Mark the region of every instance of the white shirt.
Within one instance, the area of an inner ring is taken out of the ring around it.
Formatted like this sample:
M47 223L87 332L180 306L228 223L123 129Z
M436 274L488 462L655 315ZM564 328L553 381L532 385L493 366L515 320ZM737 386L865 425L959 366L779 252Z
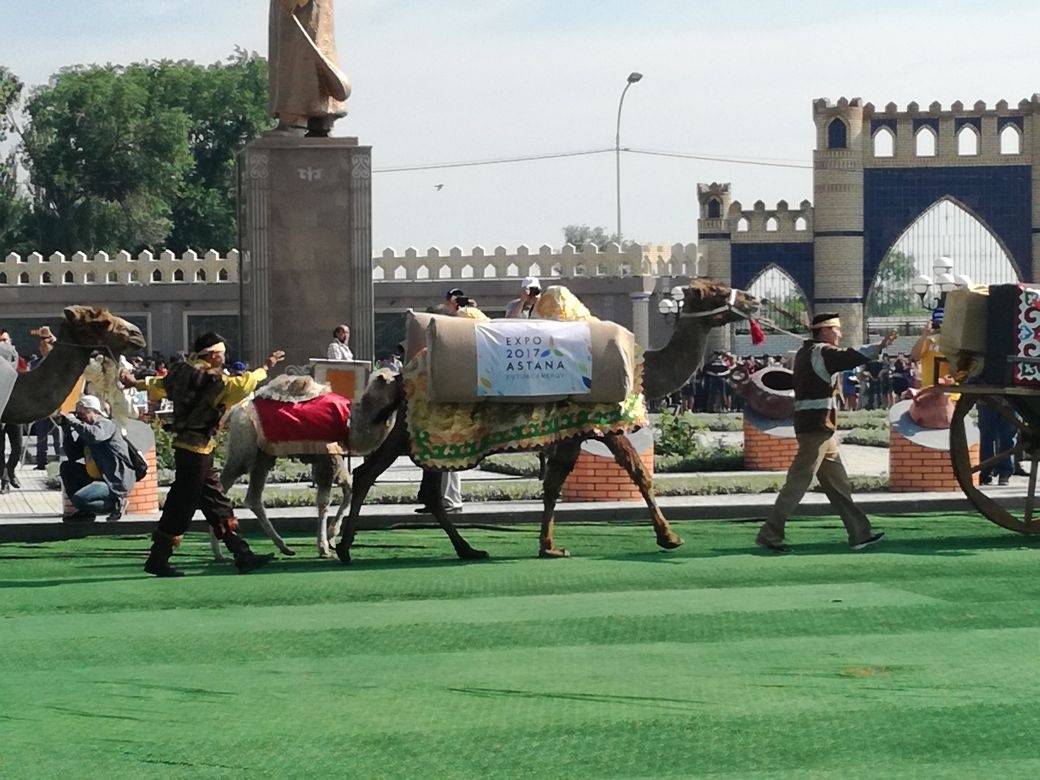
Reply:
M348 346L335 338L329 345L327 351L327 358L333 360L354 360L352 352Z

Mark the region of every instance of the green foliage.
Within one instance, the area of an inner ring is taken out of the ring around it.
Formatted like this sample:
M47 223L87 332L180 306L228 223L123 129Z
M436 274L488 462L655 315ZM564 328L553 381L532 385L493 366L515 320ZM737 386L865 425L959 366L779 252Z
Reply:
M237 244L235 210L235 153L269 125L266 112L266 61L240 50L225 62L204 66L186 61L147 62L125 66L78 66L62 69L49 83L34 90L26 104L27 125L19 151L28 171L34 203L28 233L34 247L45 253L57 250L111 251L168 248L179 253L188 248L226 250Z
M621 241L617 233L609 234L603 226L591 227L586 224L571 224L565 226L563 230L565 243L571 244L579 251L587 244L593 244L600 249L612 242L620 244L623 250L639 244L635 241L625 240Z
M842 442L848 444L888 448L890 445L889 433L887 429L871 428L856 428L847 432L842 438Z
M695 413L685 412L695 424L703 426L706 430L714 432L729 432L742 430L743 424L743 414L738 412L716 413Z
M682 412L676 415L668 414L661 414L656 421L655 440L655 452L660 455L674 455L689 456L704 450L699 435L707 430L706 426L690 412Z
M12 151L5 157L0 157L0 254L24 249L25 220L28 213L28 202L18 185L17 178L17 160L16 153ZM5 67L0 66L0 143L6 141L10 132L18 130L14 116L20 101L23 85L21 81Z
M156 458L157 466L160 471L165 469L171 471L174 467L174 451L172 445L173 437L171 433L164 429L158 421L154 421L151 426L154 432L156 447Z
M859 410L855 411L842 411L837 414L837 429L842 430L865 429L888 429L888 410Z
M912 281L917 275L914 257L897 250L887 252L880 265L874 283L871 288L867 300L866 312L868 316L895 316L920 313L920 307L911 286Z

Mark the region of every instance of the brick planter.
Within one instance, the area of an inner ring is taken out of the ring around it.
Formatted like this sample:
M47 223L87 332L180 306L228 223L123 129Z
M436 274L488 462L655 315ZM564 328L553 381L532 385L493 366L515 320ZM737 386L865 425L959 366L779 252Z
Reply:
M960 490L950 459L948 429L922 429L909 418L908 412L910 401L904 401L894 406L890 415L890 431L889 470L890 490L894 492L947 492ZM973 466L979 463L979 446L977 430L972 437L969 429L969 453ZM973 483L978 484L978 473L973 476Z
M744 450L744 466L745 470L766 471L787 471L796 454L798 446L791 421L781 421L769 420L745 410L743 422Z
M594 441L587 441L582 444L582 449L574 468L563 485L561 496L562 501L596 501L643 500L639 489L629 476L617 463L605 445ZM628 436L652 477L654 471L654 452L652 430L647 428Z

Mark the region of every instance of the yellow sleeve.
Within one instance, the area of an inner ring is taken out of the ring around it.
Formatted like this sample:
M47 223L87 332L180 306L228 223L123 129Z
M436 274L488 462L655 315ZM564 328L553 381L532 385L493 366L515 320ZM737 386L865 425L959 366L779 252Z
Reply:
M159 377L147 377L147 378L136 381L134 387L138 390L146 390L147 392L149 401L158 401L164 399L166 396L163 379Z
M227 407L231 407L245 399L255 390L257 386L267 378L268 374L267 370L262 367L236 377L224 376L224 389L216 400L217 405L223 405Z

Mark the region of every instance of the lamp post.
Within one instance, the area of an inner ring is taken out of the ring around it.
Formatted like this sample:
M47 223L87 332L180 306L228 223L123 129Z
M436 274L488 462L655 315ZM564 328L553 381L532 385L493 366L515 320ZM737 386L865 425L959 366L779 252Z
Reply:
M923 274L915 278L912 283L912 289L925 309L932 311L945 306L946 295L955 289L971 287L972 281L969 276L955 273L954 264L951 258L947 256L939 256L933 265L934 278Z
M669 297L663 297L659 302L658 307L659 313L663 315L666 320L670 315L677 319L684 299L684 292L683 288L679 286L675 286L670 290Z
M620 125L622 108L625 95L631 85L641 80L643 75L637 72L631 72L627 78L626 84L621 94L619 102L617 118L615 151L616 155L616 194L617 216L617 238L619 245L622 239L621 222L621 196L620 173Z

